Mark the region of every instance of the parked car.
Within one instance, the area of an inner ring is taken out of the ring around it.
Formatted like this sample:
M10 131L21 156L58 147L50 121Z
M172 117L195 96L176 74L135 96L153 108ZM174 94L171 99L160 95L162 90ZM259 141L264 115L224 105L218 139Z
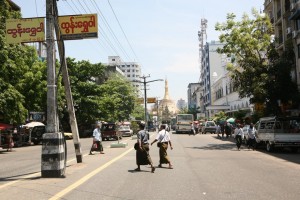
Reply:
M101 133L103 141L104 140L115 139L115 140L122 139L123 136L121 131L120 133L118 130L118 125L114 123L104 123L106 124L102 124L101 129Z
M205 125L202 127L202 134L206 134L208 132L212 134L215 134L217 129L217 127L214 121L207 121L203 124Z
M126 125L121 125L123 126L120 126L118 130L120 135L124 136L123 137L127 136L131 137L133 135L133 131L129 128L131 127Z
M43 135L45 132L45 126L34 126L31 131L31 142L32 142L36 145L41 143Z

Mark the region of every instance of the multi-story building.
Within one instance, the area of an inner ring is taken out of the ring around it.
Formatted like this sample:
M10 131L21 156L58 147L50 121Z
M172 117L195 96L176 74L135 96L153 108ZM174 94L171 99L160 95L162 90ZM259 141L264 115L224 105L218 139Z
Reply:
M128 78L130 82L131 80L133 85L137 90L138 91L140 91L141 87L141 83L137 82L134 82L134 80L142 81L140 80L141 74L141 69L140 65L136 62L123 62L119 56L109 56L108 59L108 66L115 66L119 68L124 74L124 76Z
M295 54L295 63L294 67L291 71L292 79L298 84L298 88L300 88L300 0L265 0L264 5L264 12L269 16L274 28L274 33L276 44L276 49L280 54L288 48L288 41L291 41L293 45L293 49Z
M210 43L206 43L203 49L202 48L201 67L201 71L200 78L203 89L203 94L202 99L204 108L203 110L205 114L206 117L210 117L207 115L209 114L206 108L211 105L211 94L211 89L214 78L214 76L212 75L221 74L223 70L221 65L222 59L222 55L217 52L217 48L222 48L223 46L224 45L219 42L215 41L211 41Z
M198 91L200 87L200 83L189 83L188 88L187 94L188 100L188 109L197 109L199 107L200 97L199 93L196 91Z
M177 107L180 111L181 110L185 108L187 108L187 104L186 101L181 98L181 100L180 98L177 102Z

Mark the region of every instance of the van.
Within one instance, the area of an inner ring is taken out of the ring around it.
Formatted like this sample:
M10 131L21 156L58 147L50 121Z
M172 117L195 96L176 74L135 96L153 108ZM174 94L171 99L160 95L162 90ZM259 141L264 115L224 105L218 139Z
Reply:
M121 131L119 131L119 126L117 124L113 123L104 123L103 125L102 123L101 130L102 139L104 140L115 139L115 140L122 139L123 136Z
M273 151L275 148L284 147L288 147L292 149L292 151L297 152L300 147L300 117L265 117L260 119L258 123L255 125L256 131L256 141L258 144L262 144L266 146L266 150L269 152Z

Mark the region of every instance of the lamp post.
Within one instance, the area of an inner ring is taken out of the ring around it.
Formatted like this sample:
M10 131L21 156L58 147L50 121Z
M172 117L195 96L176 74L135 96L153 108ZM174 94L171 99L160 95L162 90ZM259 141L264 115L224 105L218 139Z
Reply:
M145 80L151 76L149 75L147 76L143 76L139 78L143 79L143 81L137 80L133 80L133 82L137 82L145 84L144 85L144 104L145 108L144 110L145 114L144 112L145 124L145 130L149 129L148 128L147 112L147 94L146 89L147 91L146 84L148 83L158 81L165 81L162 79L158 79L147 81Z

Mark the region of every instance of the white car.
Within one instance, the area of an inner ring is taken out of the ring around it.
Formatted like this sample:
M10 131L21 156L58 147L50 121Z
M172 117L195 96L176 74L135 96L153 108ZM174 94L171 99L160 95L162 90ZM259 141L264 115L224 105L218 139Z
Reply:
M130 126L124 125L122 126L120 126L118 131L122 133L121 135L123 136L127 136L131 137L133 134L133 130L130 129Z

